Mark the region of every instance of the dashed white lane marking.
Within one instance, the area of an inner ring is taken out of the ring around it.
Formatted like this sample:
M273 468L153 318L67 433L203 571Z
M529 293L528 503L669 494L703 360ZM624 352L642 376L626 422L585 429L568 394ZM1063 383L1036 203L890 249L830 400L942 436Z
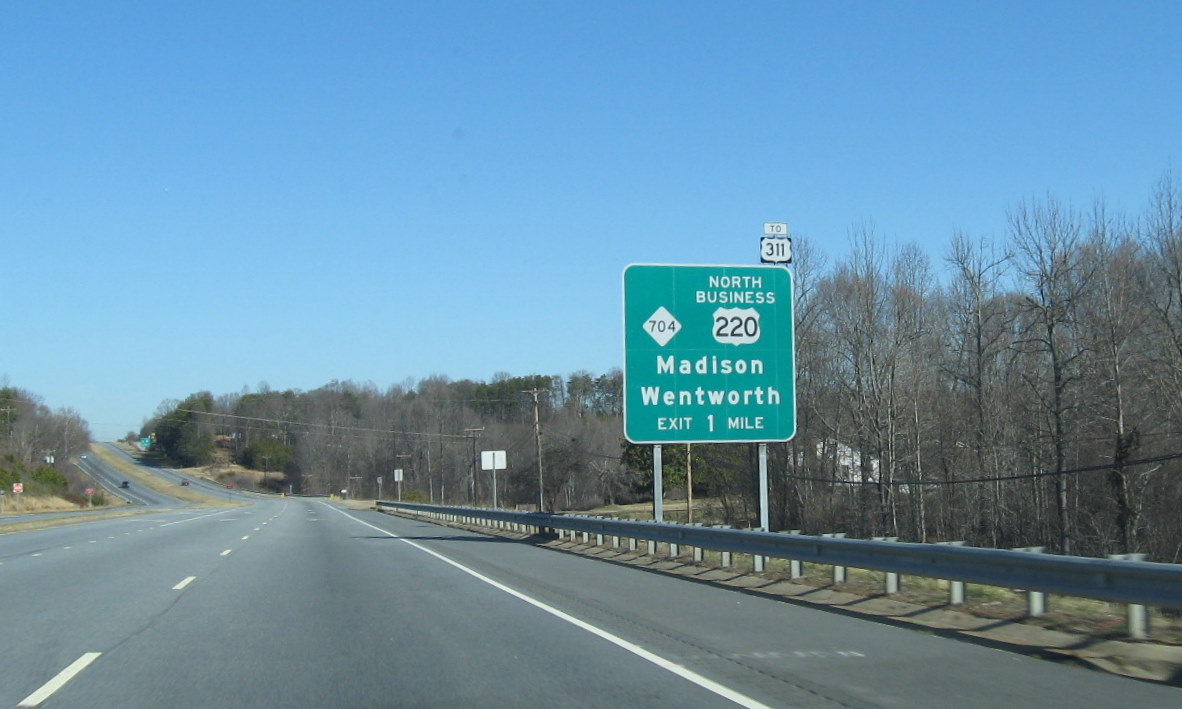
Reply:
M173 587L173 590L182 590L195 580L197 578L194 576L188 576Z
M250 537L250 535L245 535L240 538L244 541L249 539Z
M196 516L176 521L170 522L160 525L161 527L165 527L184 523L219 515L226 514L228 511L220 511ZM219 520L222 521L233 521L231 520Z
M221 552L220 556L227 556L232 553L233 549L227 549L222 552Z
M519 599L541 610L605 640L663 669L717 695L749 709L771 709L768 705L708 678L622 638L490 578L416 542L402 537L357 518L337 508L324 505L357 522L388 536L399 540L446 563L463 572L487 584Z
M60 672L40 688L21 701L17 707L35 707L40 705L101 655L99 652L89 652L84 654L77 660Z

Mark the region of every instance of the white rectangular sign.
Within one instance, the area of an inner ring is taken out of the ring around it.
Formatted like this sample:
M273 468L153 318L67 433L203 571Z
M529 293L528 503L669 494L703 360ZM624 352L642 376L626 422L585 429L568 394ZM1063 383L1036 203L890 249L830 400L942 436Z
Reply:
M788 223L764 223L764 234L768 236L773 236L784 237L788 236Z
M394 469L393 473L395 482L403 482L403 469Z
M506 469L506 453L502 450L497 451L481 451L482 470L502 470Z

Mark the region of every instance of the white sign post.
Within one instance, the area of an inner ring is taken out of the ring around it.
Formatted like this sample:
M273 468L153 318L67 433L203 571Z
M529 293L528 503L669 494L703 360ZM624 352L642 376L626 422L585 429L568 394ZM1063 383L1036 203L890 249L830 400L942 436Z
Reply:
M403 469L399 468L395 468L393 472L394 478L397 488L397 501L401 503L401 489L403 478Z
M496 451L481 451L481 460L482 470L492 470L493 493L492 498L492 504L494 509L498 508L497 487L497 469L506 469L506 453L502 450Z

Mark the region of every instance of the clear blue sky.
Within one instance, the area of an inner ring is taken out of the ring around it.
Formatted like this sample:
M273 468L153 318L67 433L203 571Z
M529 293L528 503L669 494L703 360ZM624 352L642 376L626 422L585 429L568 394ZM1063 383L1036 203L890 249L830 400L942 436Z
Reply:
M1103 195L1113 207L1139 213L1160 175L1182 161L1182 2L213 2L9 2L0 4L0 379L40 395L51 408L77 408L102 441L136 429L161 401L206 389L220 395L259 385L310 390L338 378L387 385L432 375L489 380L495 372L563 374L621 367L621 271L629 263L755 263L763 221L783 221L836 260L846 251L850 226L870 220L892 246L916 241L938 262L954 230L1003 238L1006 211L1023 198L1051 193L1082 208Z

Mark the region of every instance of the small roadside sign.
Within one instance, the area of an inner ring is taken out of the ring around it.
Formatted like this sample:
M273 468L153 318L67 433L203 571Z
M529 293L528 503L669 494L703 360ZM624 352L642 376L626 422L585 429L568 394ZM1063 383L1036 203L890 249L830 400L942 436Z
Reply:
M506 452L502 450L496 451L481 451L482 470L502 470L506 469Z
M23 482L14 482L12 485L12 492L15 494L19 494L23 493Z

